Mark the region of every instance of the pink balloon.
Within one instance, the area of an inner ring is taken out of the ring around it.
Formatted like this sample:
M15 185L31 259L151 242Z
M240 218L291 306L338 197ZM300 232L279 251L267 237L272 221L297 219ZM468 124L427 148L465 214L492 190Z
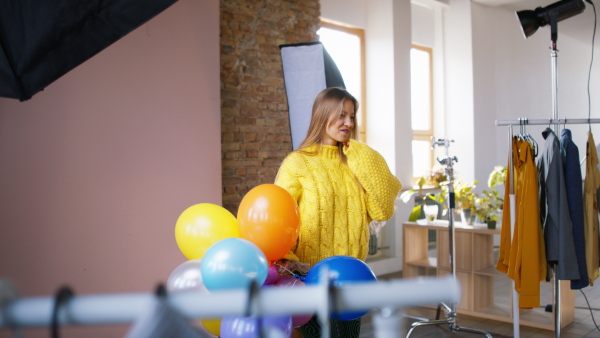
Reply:
M272 265L268 267L268 271L266 281L265 279L264 285L270 285L277 281L278 277L278 270L276 266Z
M287 288L304 287L305 283L298 279L290 275L282 275L271 285L278 287ZM302 314L298 315L292 315L292 327L296 328L306 324L312 317L312 314Z

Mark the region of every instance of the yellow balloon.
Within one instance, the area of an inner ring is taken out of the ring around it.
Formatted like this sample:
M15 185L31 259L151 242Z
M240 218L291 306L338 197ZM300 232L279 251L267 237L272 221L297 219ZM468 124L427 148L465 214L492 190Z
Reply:
M220 331L221 319L204 319L203 318L202 323L205 329L210 333L218 337L220 336Z
M192 206L186 209L179 217L176 223L175 232L175 236L177 244L182 253L190 260L195 259L202 258L207 250L215 243L225 238L240 237L240 234L237 220L233 214L223 207L209 203L200 203Z

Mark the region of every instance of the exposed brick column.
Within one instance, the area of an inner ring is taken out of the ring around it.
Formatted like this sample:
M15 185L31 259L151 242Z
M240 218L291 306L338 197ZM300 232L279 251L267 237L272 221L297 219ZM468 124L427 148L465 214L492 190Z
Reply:
M223 206L237 216L237 209L242 199L249 190L258 185L273 182L280 164L292 147L287 106L279 45L314 41L318 40L316 33L319 27L320 5L318 0L220 0L221 87L222 173L223 197Z

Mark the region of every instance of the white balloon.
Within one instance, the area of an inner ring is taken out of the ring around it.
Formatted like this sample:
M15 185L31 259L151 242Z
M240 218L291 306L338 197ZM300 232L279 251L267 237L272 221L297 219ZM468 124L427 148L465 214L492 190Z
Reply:
M168 278L166 287L168 293L174 293L184 291L195 291L203 293L207 293L209 292L204 285L201 275L200 266L201 259L199 258L184 262L174 269Z

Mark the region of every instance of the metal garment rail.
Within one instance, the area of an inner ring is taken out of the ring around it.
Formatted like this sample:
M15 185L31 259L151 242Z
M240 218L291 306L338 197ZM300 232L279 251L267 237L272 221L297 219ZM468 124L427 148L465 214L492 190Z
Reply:
M566 118L534 119L523 118L516 120L496 120L496 126L527 125L548 125L571 124L595 124L600 123L600 119L596 119L580 118L576 119Z
M515 215L513 214L515 210L515 198L512 181L514 179L512 159L512 143L513 131L512 127L515 125L523 126L532 125L555 125L555 130L558 125L575 124L596 124L600 123L600 119L592 118L560 118L538 119L519 118L516 120L496 120L496 126L508 126L508 142L509 156L511 175L510 174L511 181L508 186L510 187L511 207L511 235L514 234L514 229ZM554 289L554 326L555 338L561 337L560 294L560 286L559 281L555 274L553 287ZM512 308L514 321L513 322L514 327L513 334L514 338L519 338L519 328L518 323L519 319L518 298L517 294L514 288L514 280L513 282L513 306Z
M191 292L174 293L167 296L166 301L184 316L193 319L233 316L280 314L284 313L295 314L317 313L320 318L327 318L329 313L336 310L357 310L374 309L374 322L376 337L381 338L396 337L400 329L401 309L405 307L432 304L436 304L442 301L455 302L460 301L460 285L450 276L445 277L429 277L372 282L364 282L336 287L325 278L321 278L319 284L296 288L260 288L254 291L239 289L202 294ZM58 322L61 326L70 325L122 324L134 322L141 317L158 297L152 293L126 293L121 294L87 295L76 295L57 310ZM55 297L33 297L31 298L0 299L0 329L8 329L50 326L55 302ZM329 337L329 327L323 330L323 337Z

